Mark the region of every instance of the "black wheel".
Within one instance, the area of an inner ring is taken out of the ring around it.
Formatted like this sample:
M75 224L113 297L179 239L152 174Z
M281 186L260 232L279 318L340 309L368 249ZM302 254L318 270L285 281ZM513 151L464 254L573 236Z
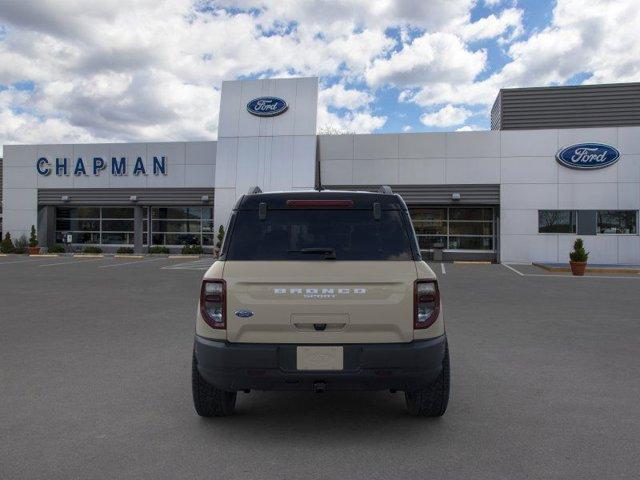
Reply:
M231 415L234 412L237 392L228 392L218 389L206 382L198 372L196 360L194 355L192 361L192 389L194 406L197 414L203 417L219 417Z
M448 404L450 388L450 364L448 346L446 344L442 366L442 370L440 374L429 386L424 389L412 392L405 392L405 397L407 408L410 414L416 416L436 417L441 416L445 413Z

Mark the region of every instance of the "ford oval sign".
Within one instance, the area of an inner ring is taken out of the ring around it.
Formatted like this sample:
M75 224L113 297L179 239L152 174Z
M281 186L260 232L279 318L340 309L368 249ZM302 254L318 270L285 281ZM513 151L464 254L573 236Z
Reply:
M267 117L280 115L286 111L288 107L287 103L283 99L276 97L260 97L250 101L247 105L248 112L257 116Z
M235 313L236 316L242 318L248 318L253 316L254 314L252 311L248 310L239 310L235 311Z
M559 151L556 156L557 161L568 168L590 170L603 168L611 165L617 162L620 156L619 151L615 148L605 144L595 143L584 143L566 147Z

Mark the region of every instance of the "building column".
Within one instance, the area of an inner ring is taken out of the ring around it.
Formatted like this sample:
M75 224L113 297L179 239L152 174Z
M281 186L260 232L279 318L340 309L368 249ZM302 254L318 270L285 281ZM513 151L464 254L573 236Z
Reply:
M143 217L144 219L143 210L146 207L136 206L134 208L134 253L142 253L143 247Z
M55 206L48 206L40 207L38 214L37 234L38 238L39 247L51 248L55 243L55 225L56 221L55 214Z

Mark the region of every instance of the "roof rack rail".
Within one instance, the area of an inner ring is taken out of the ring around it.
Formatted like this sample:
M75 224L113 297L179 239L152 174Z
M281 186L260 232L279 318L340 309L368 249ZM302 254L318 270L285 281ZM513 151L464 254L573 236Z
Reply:
M382 185L378 190L378 193L385 194L393 194L393 192L390 186L386 185Z
M248 194L258 194L263 193L263 192L259 186L254 186L249 189Z

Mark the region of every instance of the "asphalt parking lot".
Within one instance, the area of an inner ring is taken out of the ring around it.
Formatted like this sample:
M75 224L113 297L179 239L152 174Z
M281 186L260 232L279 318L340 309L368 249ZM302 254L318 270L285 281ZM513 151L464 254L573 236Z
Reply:
M564 275L545 275L525 267L514 266L522 275L501 265L434 265L443 293L452 360L452 396L447 413L442 419L416 419L405 413L402 393L240 393L235 417L202 420L193 413L190 388L190 366L194 316L200 278L209 260L32 258L11 256L0 259L0 479L240 478L247 479L378 479L401 478L502 479L637 478L640 470L640 276L574 279Z

